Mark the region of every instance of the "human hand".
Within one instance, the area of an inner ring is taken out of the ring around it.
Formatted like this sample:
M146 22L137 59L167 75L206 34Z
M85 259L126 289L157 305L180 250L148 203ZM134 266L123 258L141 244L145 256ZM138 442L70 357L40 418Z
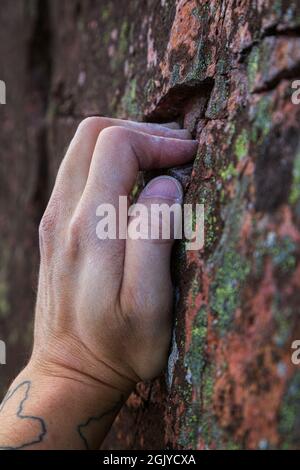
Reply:
M0 424L3 431L0 441L0 449L21 449L98 448L125 399L138 381L156 377L166 365L171 333L172 288L170 276L170 257L173 239L98 239L96 228L98 223L97 208L104 203L118 208L119 196L128 196L135 182L138 170L175 166L191 160L196 151L197 143L191 140L187 131L162 126L101 118L89 118L80 125L61 165L50 201L40 224L40 241L41 261L37 301L33 352L29 363L12 384L0 408ZM173 178L161 177L151 181L142 192L138 200L148 208L154 203L171 205L182 200L182 188ZM170 223L170 217L167 222L162 215L158 228ZM128 230L132 225L132 218L128 223Z
M99 204L110 203L117 208L120 194L127 197L134 185L138 171L179 165L191 160L196 151L197 142L189 140L189 131L169 128L163 126L92 117L81 123L62 163L50 201L40 225L40 240L41 262L37 304L33 360L46 370L66 368L121 389L130 388L137 381L151 379L158 375L166 364L170 340L171 329L172 289L170 275L170 259L172 240L98 240L96 233L97 218L96 211ZM147 205L164 202L170 205L183 199L179 182L169 177L157 179L146 187L137 201Z
M87 119L81 123L62 163L50 201L40 225L41 262L37 304L33 360L45 369L67 368L95 379L112 383L114 387L128 388L138 381L152 378L158 375L166 364L171 330L172 289L170 275L170 257L172 240L98 240L96 233L97 218L96 209L100 203L111 203L117 208L120 195L127 196L133 187L139 169L145 170L178 165L190 161L196 152L197 142L189 140L189 131L169 128L162 126L94 117ZM170 178L160 178L149 184L138 200L148 206L152 203L167 203L171 205L183 198L179 182Z

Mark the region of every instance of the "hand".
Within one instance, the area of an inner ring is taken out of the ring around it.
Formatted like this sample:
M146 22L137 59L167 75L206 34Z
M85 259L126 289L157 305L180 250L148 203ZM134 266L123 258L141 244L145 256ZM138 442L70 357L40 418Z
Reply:
M171 335L172 289L170 275L170 259L172 240L99 239L97 235L97 207L103 203L118 207L119 196L128 196L134 184L139 169L146 170L182 164L192 159L198 144L191 140L187 131L151 124L144 124L101 118L89 118L80 125L60 168L52 196L40 225L40 241L41 261L36 312L33 353L29 363L15 380L0 407L0 449L98 449L122 404L138 381L155 378L166 365ZM150 182L140 195L139 202L148 207L153 203L164 203L169 205L182 200L182 188L173 178L161 177ZM134 220L128 220L129 229ZM162 224L171 222L162 219Z
M170 275L170 257L172 240L100 240L96 234L97 217L96 210L100 203L111 203L117 208L120 194L127 197L134 185L138 171L179 165L191 160L197 150L197 142L189 140L189 131L168 128L159 125L143 124L95 117L87 119L81 123L61 166L52 196L40 225L40 240L41 262L37 304L33 361L46 372L65 374L65 369L88 379L103 382L124 391L131 389L136 382L155 378L166 365L171 331L172 289ZM162 178L150 183L140 196L139 201L147 205L163 202L171 205L182 198L181 186L173 178Z

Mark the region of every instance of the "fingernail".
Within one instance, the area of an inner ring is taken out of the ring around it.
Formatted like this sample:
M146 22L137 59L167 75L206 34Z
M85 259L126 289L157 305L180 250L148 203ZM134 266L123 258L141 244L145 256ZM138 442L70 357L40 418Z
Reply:
M180 129L180 125L176 122L171 122L169 123L162 123L161 125L165 127L167 127L171 129Z
M168 176L160 176L155 178L149 182L142 192L142 196L146 198L158 198L163 199L174 200L175 202L182 203L183 199L183 190L181 185L175 178Z

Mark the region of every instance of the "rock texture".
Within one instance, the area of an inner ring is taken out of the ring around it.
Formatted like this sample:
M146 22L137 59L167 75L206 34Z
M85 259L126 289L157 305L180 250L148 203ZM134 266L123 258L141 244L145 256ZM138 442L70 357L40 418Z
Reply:
M0 107L0 219L1 229L0 262L0 336L7 340L9 364L0 369L2 386L24 362L29 350L37 271L37 248L36 229L61 159L78 122L85 116L101 114L162 122L175 120L191 130L199 140L199 150L192 168L170 170L184 182L187 203L205 203L206 243L200 252L186 252L184 241L175 248L173 268L175 289L174 334L168 369L163 377L151 384L141 384L121 412L103 447L111 449L300 448L300 369L291 362L291 342L300 338L300 266L299 261L300 215L300 106L292 103L292 81L300 76L300 4L295 0L29 0L2 0L0 8L0 78L7 83L7 105Z

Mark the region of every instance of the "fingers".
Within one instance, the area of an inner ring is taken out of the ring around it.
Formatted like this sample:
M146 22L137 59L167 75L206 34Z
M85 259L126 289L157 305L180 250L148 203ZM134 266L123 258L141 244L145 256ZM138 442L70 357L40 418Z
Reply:
M164 123L161 125L169 128L172 129L180 129L180 125L176 122L171 122L169 123Z
M181 204L183 197L183 193L180 183L170 177L158 177L150 182L139 197L138 204L142 204L145 209L138 216L140 227L148 227L148 233L142 234L148 237L144 239L135 239L129 236L126 243L123 280L120 295L120 301L123 311L129 313L136 310L142 318L144 312L147 312L147 319L143 319L147 328L147 320L153 325L147 331L152 331L157 338L161 337L164 331L170 331L172 290L170 271L170 260L174 234L181 224ZM154 207L158 204L162 208L160 217L155 217ZM135 228L136 224L135 218L130 218L128 230L130 235L131 227ZM152 350L153 363L155 363L155 353L162 350L156 340L156 352ZM149 338L146 333L144 341L153 344L154 338ZM151 234L158 234L158 238L151 238ZM148 352L145 344L142 350ZM143 359L139 357L139 365ZM163 239L164 233L167 238Z
M194 156L199 142L190 140L183 140L154 136L119 127L111 127L101 132L93 156L85 192L91 197L101 202L104 196L105 201L117 203L119 195L128 195L134 185L138 170L147 170L170 167L179 165L189 162Z
M90 117L81 122L65 156L60 168L57 178L55 188L61 195L62 200L69 201L70 205L68 209L72 210L78 202L84 189L87 179L94 149L100 133L105 129L114 126L123 127L147 134L177 139L189 139L190 135L189 131L183 129L173 128L175 123L171 123L171 128L157 124L141 123L101 117Z
M148 134L171 138L180 139L190 139L191 135L189 131L185 129L181 129L177 123L162 124L150 123L141 123L130 121L126 121L111 119L111 125L106 127L119 126L126 127L126 128Z
M87 183L76 214L80 219L82 214L94 221L98 206L105 204L110 204L116 209L117 221L121 217L118 211L119 201L119 196L128 196L135 182L138 170L142 170L180 165L189 161L193 158L197 148L197 142L193 141L165 138L144 134L120 127L112 127L103 131L100 135L97 142L91 164ZM105 250L103 250L101 262L105 272L110 272L112 265L111 260L114 259L114 270L122 272L124 252L124 240L114 240L109 239L102 241L96 240L98 245L101 246L105 245ZM96 231L93 237L96 239Z

